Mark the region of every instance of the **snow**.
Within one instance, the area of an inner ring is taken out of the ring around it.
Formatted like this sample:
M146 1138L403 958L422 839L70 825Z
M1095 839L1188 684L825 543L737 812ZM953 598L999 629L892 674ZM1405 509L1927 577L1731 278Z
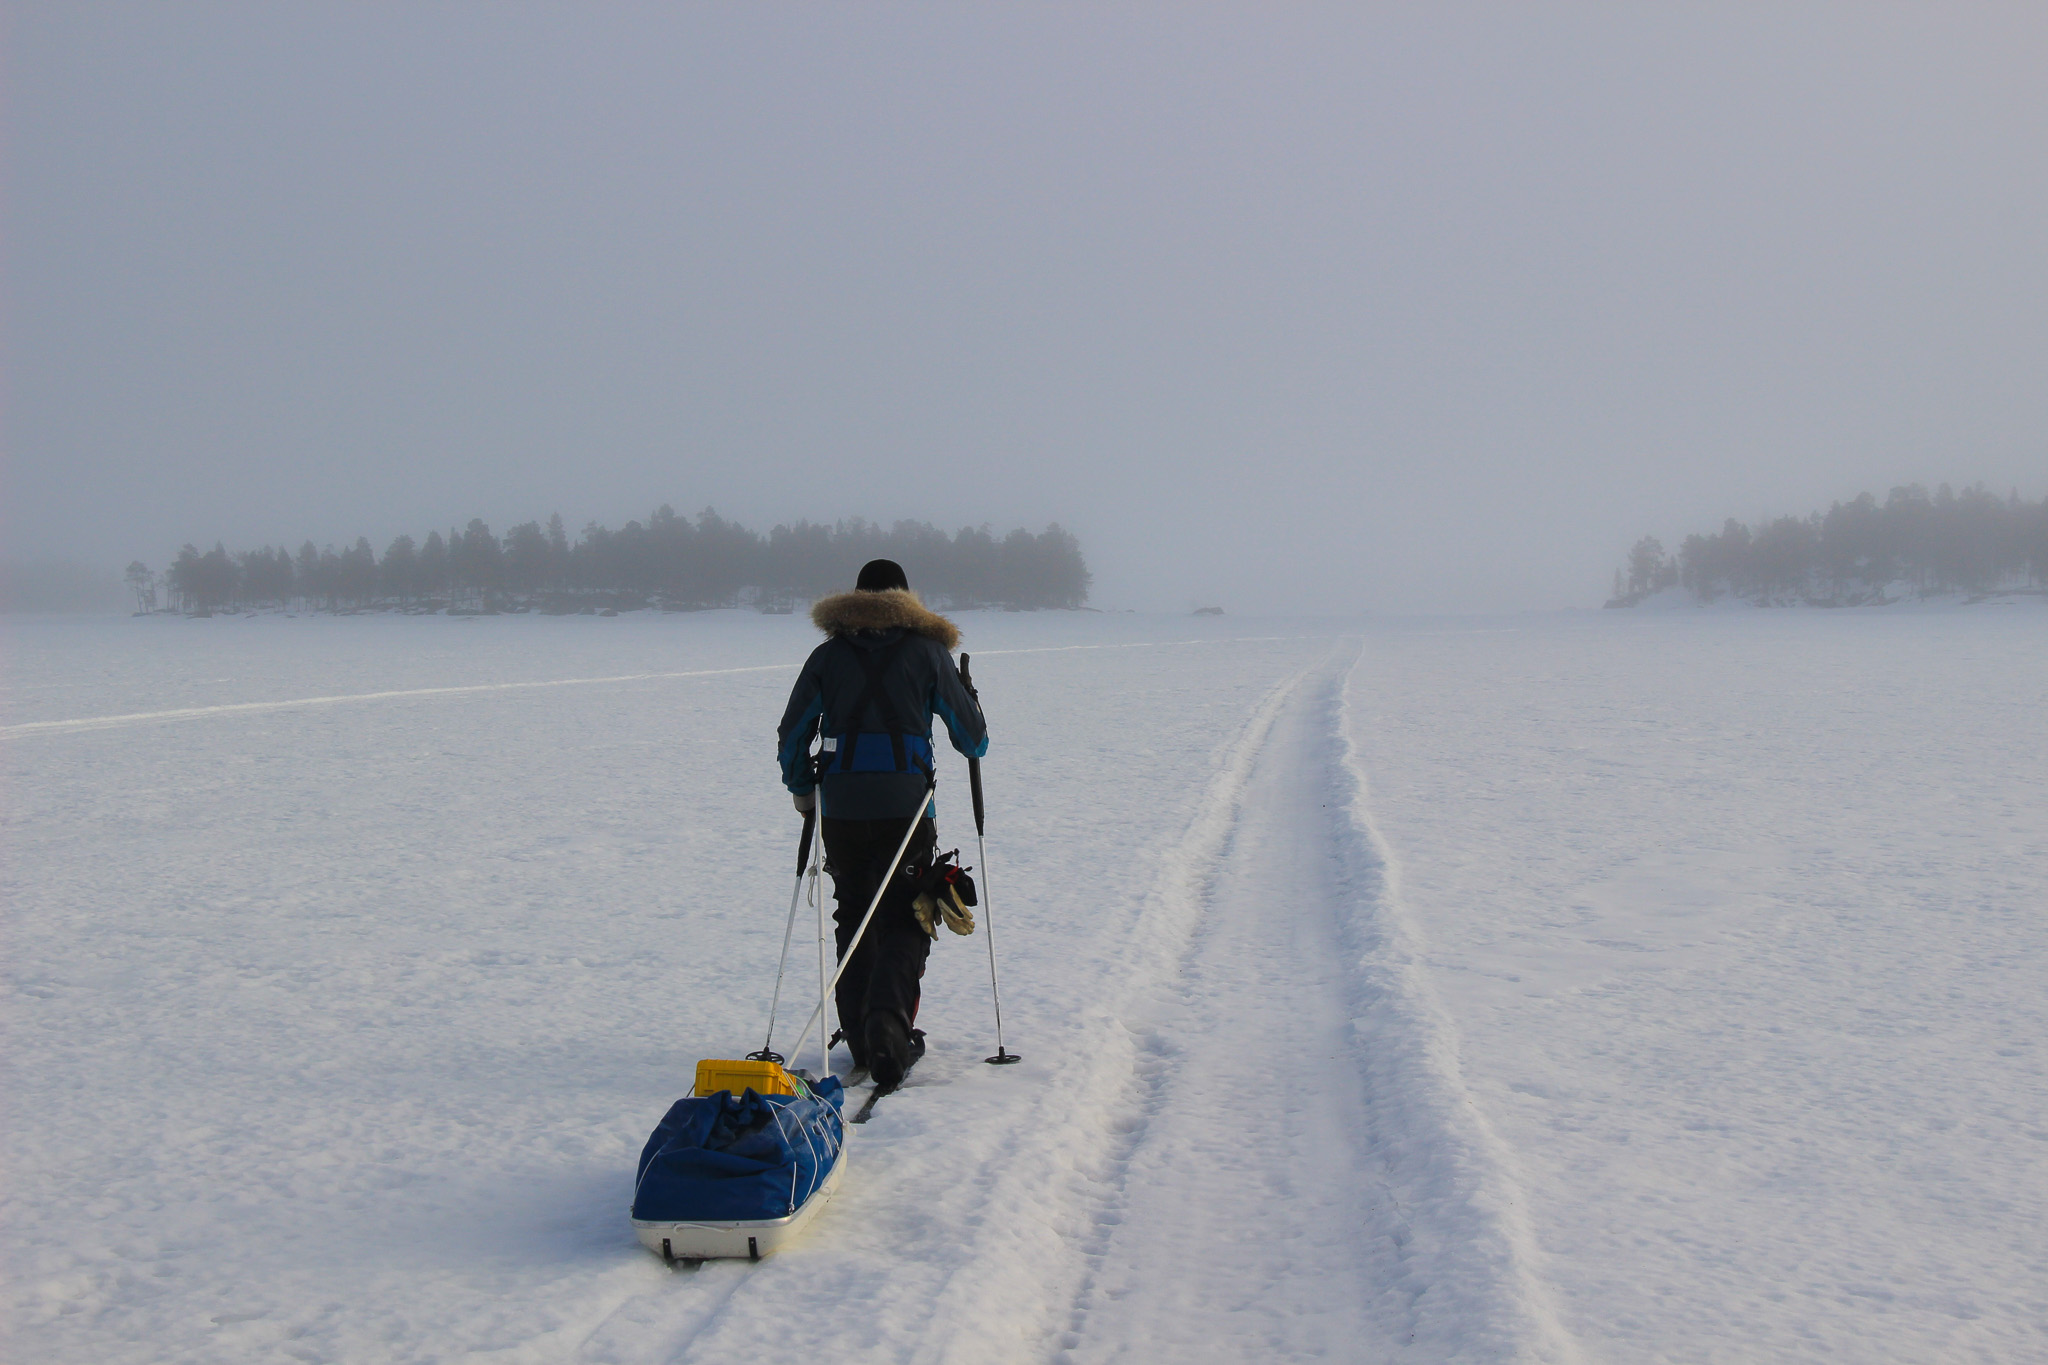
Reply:
M799 1244L767 1262L671 1270L637 1246L626 1218L634 1155L699 1058L759 1046L799 825L774 780L772 724L812 634L800 617L7 619L0 742L6 959L0 1025L4 1355L15 1360L638 1361L675 1359L1062 1360L2048 1359L2048 923L2048 618L2027 606L1884 612L1609 613L1346 623L1054 613L960 616L991 718L989 892L1014 1068L981 1065L994 1048L984 939L941 936L925 986L931 1055L853 1140L845 1186ZM975 861L962 764L941 772L941 839Z
M1969 610L1902 616L1764 612L1386 634L1360 661L1351 714L1379 825L1404 867L1403 909L1426 937L1429 974L1457 1025L1464 1081L1508 1152L1568 1328L1604 1358L1982 1360L2048 1359L2048 1060L2048 778L2048 619L2036 612Z

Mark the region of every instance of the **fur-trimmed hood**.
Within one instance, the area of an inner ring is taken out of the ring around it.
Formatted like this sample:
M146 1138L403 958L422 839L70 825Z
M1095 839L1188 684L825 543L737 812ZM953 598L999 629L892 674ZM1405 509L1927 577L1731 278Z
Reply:
M845 636L860 631L899 628L934 639L949 652L957 647L960 631L950 620L926 608L914 593L906 588L880 591L851 591L818 599L810 610L812 622L829 636Z

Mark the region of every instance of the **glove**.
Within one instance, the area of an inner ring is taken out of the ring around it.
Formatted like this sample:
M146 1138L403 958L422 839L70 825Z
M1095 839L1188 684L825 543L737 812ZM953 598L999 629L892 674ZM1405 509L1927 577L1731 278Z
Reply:
M791 794L794 807L800 814L810 814L816 807L816 793L813 789L805 792L795 792Z
M959 864L958 849L935 857L930 865L912 869L909 873L915 880L917 891L912 903L913 914L919 926L929 937L936 938L937 926L942 922L954 933L965 936L974 933L975 921L968 907L979 902L973 880Z
M976 927L974 917L962 901L957 887L949 882L943 889L943 894L938 900L938 910L947 928L956 934L964 936L971 935Z
M954 933L965 936L973 933L976 926L972 915L961 901L957 890L951 884L943 885L935 892L920 893L914 899L912 905L914 917L919 927L928 937L936 939L938 925L942 923Z

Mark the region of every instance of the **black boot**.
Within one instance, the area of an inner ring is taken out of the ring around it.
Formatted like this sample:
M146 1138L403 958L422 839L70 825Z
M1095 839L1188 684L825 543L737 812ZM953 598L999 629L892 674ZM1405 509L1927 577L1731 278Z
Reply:
M912 1039L908 1028L896 1012L884 1009L870 1013L866 1023L867 1056L870 1074L879 1089L888 1090L900 1084L912 1061Z

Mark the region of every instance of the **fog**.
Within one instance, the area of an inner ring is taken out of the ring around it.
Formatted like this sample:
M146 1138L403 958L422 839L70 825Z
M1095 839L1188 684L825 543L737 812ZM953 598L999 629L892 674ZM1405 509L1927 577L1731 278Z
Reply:
M1104 607L1322 612L1596 606L1628 547L1921 480L2048 492L2048 17L2040 5L543 6L9 5L6 18L4 544L6 557L162 566L180 545L329 542L562 515L571 527L709 506L752 527L847 517L1074 531Z

